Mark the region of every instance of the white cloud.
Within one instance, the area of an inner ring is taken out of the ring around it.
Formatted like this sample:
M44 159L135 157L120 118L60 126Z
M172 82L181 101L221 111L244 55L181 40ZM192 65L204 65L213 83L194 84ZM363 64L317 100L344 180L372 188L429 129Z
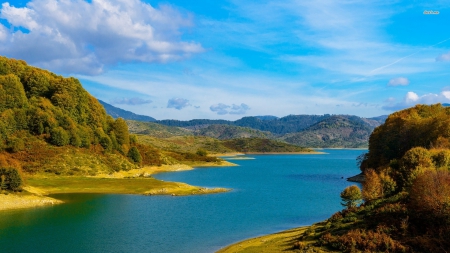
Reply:
M393 78L389 81L388 86L405 86L409 84L409 80L407 78L403 77L396 77L398 78Z
M450 103L450 91L446 91L444 90L438 94L430 93L420 96L414 92L407 92L407 93L401 102L397 103L394 102L395 100L391 98L387 101L389 103L381 108L385 110L394 111L399 110L414 106L417 104L425 104L446 103Z
M450 51L449 53L443 54L437 57L436 60L437 61L450 61Z
M2 41L6 40L8 31L7 31L6 27L1 24L0 25L0 41Z
M193 54L204 51L199 43L182 41L181 37L183 28L192 26L191 18L186 17L169 6L163 5L157 9L139 0L94 0L90 2L79 0L68 1L58 0L33 0L22 8L16 8L7 3L3 3L0 12L0 18L5 19L11 26L21 29L11 29L4 38L6 29L0 27L0 38L7 42L0 44L0 53L15 58L25 59L30 63L49 68L54 71L60 71L68 73L100 74L106 66L129 62L164 62L183 59Z
M243 103L241 103L241 105L232 104L231 106L221 103L213 105L210 106L210 110L217 113L219 115L231 114L238 115L245 114L250 108L249 106Z
M167 108L174 108L178 110L180 110L186 107L191 106L191 103L190 105L189 100L182 98L173 98L168 100Z

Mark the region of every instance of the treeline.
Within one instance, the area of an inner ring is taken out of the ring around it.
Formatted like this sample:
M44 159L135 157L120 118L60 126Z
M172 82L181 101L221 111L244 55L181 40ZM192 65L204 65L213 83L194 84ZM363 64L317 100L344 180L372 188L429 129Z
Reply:
M347 208L343 211L337 213L325 222L323 227L320 231L316 231L317 245L324 246L342 252L447 252L450 248L450 181L450 108L437 104L432 106L420 105L394 113L388 117L385 124L376 128L370 138L369 145L369 152L359 157L360 167L365 176L362 192L355 185L344 190L341 195ZM360 200L364 200L364 204L357 206Z

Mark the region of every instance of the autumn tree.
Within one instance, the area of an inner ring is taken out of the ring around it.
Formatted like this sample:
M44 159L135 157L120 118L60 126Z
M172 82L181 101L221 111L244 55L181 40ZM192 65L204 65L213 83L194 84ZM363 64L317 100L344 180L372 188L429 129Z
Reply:
M368 169L364 171L365 180L363 183L363 189L362 194L365 201L370 201L379 198L383 196L383 188L381 180L377 173L372 169Z
M353 185L346 188L341 192L340 196L342 200L341 204L346 207L349 208L355 207L362 202L362 195L361 191L359 187L355 185Z
M422 171L430 168L434 168L434 166L430 151L422 147L416 147L407 151L401 159L399 165L397 181L401 187L406 188L410 186L414 180L417 175Z
M421 210L434 213L437 217L444 214L449 215L450 213L450 172L443 170L430 170L418 175L411 188L410 195L411 203L416 210Z

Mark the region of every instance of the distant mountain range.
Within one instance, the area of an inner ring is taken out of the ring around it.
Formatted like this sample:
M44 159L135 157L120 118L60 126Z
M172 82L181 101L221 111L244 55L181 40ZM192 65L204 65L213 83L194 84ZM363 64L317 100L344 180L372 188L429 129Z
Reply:
M156 120L152 117L140 115L115 107L104 102L100 101L104 106L108 114L114 117L121 117L128 120L128 124L131 132L163 138L174 136L190 135L205 136L223 140L227 139L244 138L263 138L280 140L289 143L305 147L312 147L323 148L327 147L358 148L366 148L368 145L368 139L374 128L384 123L387 117L386 115L370 118L366 118L350 115L290 115L280 118L273 116L256 116L244 117L236 121L222 120L196 119L187 121L173 120Z
M128 111L122 109L111 105L101 100L98 100L103 106L108 114L112 116L114 118L118 118L120 117L124 119L132 120L136 120L146 122L152 122L156 121L156 119L152 117L143 115L139 115L132 112Z

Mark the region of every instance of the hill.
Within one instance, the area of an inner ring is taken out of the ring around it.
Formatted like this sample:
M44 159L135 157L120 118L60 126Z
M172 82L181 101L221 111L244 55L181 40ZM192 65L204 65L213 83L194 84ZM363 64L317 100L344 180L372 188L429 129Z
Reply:
M226 248L219 252L374 252L447 252L450 248L450 177L450 108L438 104L434 105L420 105L391 114L383 125L376 128L370 137L368 153L358 158L365 180L361 191L356 185L345 188L340 195L345 209L334 214L328 219L306 228L300 228L248 240Z
M337 115L333 115L316 123L297 133L285 134L281 139L289 143L300 145L305 145L305 143L310 147L332 147L337 148L341 147L352 148L363 148L368 146L368 140L370 135L377 123L376 121L371 122L366 119L365 120L356 116Z
M128 120L135 120L145 122L154 122L157 120L149 116L141 115L113 106L101 100L98 100L103 106L105 109L107 114L108 114L114 118L120 118L118 117Z
M280 118L273 116L254 116L244 117L236 121L220 120L196 119L187 121L173 120L155 120L151 117L139 115L114 107L104 102L100 101L105 107L108 113L114 117L122 117L128 120L149 121L173 128L162 128L155 125L148 125L145 131L142 124L138 129L131 130L135 133L146 134L157 137L162 137L188 135L206 136L221 139L228 139L248 137L259 137L283 141L296 145L323 148L329 147L338 148L367 148L368 144L368 139L374 128L384 123L387 117L386 115L370 118L362 118L357 116L347 115L290 115ZM133 123L134 127L138 123Z
M272 140L260 138L241 138L237 139L226 140L221 143L226 147L230 148L231 150L235 150L244 153L291 153L300 152L304 153L313 152L313 150L301 147L283 142Z

